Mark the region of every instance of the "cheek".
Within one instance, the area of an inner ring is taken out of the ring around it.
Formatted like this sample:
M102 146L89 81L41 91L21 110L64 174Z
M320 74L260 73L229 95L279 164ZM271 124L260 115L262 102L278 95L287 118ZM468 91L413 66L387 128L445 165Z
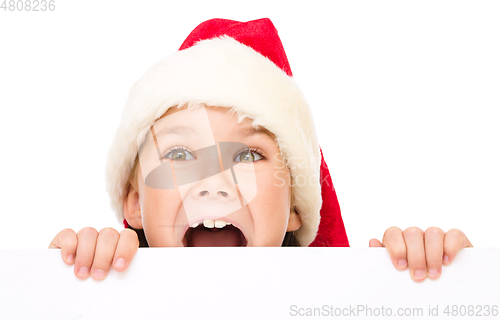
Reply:
M144 196L140 198L141 204L141 212L144 231L148 242L149 246L172 246L175 240L175 230L180 228L176 228L176 219L177 215L180 210L182 203L178 190L159 190L148 188L145 189Z
M287 227L290 209L290 176L286 169L276 169L265 172L261 172L256 176L257 180L257 197L248 205L254 221L255 227L255 236L266 243L259 243L259 245L269 245L280 246Z
M284 210L287 203L289 204L290 198L290 177L288 173L283 169L277 169L269 172L264 172L257 176L257 194L262 196L269 200L268 205L281 208Z

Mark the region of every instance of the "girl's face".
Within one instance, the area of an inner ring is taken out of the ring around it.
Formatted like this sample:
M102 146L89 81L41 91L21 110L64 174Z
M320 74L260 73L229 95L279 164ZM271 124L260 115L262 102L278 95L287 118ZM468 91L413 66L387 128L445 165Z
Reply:
M197 107L189 109L185 108L171 108L154 124L141 145L139 153L140 167L137 178L138 191L131 188L124 202L124 213L129 224L136 229L143 229L150 247L187 246L281 246L285 232L297 230L301 225L299 216L290 206L291 196L290 174L282 159L273 135L265 130L255 130L248 118L237 124L238 115L228 113L229 108L213 107Z

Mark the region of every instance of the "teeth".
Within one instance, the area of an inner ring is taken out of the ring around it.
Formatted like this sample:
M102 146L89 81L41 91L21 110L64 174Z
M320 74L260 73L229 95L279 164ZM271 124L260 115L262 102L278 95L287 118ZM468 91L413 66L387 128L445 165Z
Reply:
M215 228L213 227L219 228L223 228L227 225L231 225L231 223L224 220L216 219L218 220L211 220L207 219L203 221L203 225L207 228ZM201 223L199 222L191 224L191 228L195 228Z
M206 228L214 228L214 220L204 220L203 223Z
M222 220L215 220L215 227L220 228L222 228L226 226L226 221Z

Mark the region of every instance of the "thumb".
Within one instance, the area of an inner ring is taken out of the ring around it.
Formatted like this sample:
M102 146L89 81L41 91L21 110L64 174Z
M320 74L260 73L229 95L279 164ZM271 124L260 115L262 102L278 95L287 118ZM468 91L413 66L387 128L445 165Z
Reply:
M49 245L49 249L61 249L61 255L63 260L66 264L71 265L75 262L76 252L78 242L76 233L71 229L64 229L56 235Z

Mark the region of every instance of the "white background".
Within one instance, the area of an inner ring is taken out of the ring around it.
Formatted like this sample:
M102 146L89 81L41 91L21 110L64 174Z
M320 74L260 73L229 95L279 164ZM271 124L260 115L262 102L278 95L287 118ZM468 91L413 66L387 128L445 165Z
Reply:
M0 248L47 248L55 234L66 227L78 230L84 227L124 229L110 209L104 185L105 158L130 87L153 64L163 57L176 51L190 31L203 21L214 17L245 21L269 16L278 30L296 80L305 94L312 109L320 141L337 193L351 247L367 247L371 238L381 239L385 230L391 226L428 228L436 225L446 231L452 228L462 229L475 247L500 247L498 229L500 178L499 118L500 98L500 3L492 1L318 1L305 5L303 1L251 1L243 5L233 1L57 1L54 12L0 12L0 65L1 217Z

